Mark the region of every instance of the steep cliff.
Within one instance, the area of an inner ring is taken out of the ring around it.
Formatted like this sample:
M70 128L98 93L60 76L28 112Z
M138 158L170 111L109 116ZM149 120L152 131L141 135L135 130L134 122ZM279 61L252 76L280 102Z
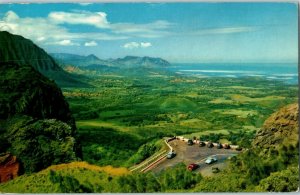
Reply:
M298 131L299 127L299 113L298 104L292 104L282 108L277 112L271 115L265 122L262 128L258 131L256 136L253 142L253 146L257 147L266 148L277 148L282 146L295 145L299 140L299 135Z

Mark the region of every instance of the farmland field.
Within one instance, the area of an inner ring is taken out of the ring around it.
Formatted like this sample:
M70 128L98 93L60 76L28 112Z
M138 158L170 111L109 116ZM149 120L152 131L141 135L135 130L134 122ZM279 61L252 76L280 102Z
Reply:
M124 161L128 160L130 156L136 153L143 144L159 139L165 136L183 135L187 137L214 139L219 138L216 141L247 145L268 116L279 108L283 106L297 101L298 86L281 81L269 80L258 77L241 77L237 78L219 77L198 78L170 73L157 77L151 77L143 71L141 75L125 75L121 73L112 76L99 74L94 74L89 81L93 88L64 88L64 94L75 117L80 136L82 136L83 152L88 162L104 165L124 166ZM113 147L119 144L112 140L123 140L127 143L126 147ZM113 141L103 142L103 136ZM126 166L131 166L132 162L125 162ZM247 143L243 143L245 138L250 139ZM156 75L165 74L158 71ZM95 135L92 142L88 141ZM159 149L155 148L152 153Z

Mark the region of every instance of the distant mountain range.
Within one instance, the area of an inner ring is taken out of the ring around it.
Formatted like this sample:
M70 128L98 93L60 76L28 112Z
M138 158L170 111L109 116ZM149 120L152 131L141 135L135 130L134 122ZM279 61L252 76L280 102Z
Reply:
M111 66L112 64L111 62L99 59L99 58L92 54L87 56L83 56L74 54L64 53L52 53L50 54L56 61L56 62L62 66L70 65L75 66L87 66L96 64L100 65Z
M55 82L61 86L71 87L72 86L85 86L85 84L80 81L76 76L69 73L65 71L56 63L54 59L50 56L41 48L36 45L30 40L18 35L14 35L8 32L4 31L0 31L0 63L9 63L11 62L22 66L29 65L42 74L47 77L51 79L55 80Z
M99 59L99 58L92 54L87 56L82 56L73 54L63 53L54 53L50 54L57 62L63 66L67 65L71 65L80 67L84 67L91 66L96 69L97 65L102 66L101 69L104 66L119 68L123 69L124 68L128 69L135 68L163 68L169 66L170 64L169 62L163 59L159 58L147 57L127 56L123 58L112 59L106 60Z

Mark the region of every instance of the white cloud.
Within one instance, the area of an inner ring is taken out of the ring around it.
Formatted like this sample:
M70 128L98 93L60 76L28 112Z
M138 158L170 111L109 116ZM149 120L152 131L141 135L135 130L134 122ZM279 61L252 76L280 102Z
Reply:
M46 38L43 36L39 37L36 39L38 42L44 41Z
M149 42L140 42L142 43L134 42L130 42L125 44L124 43L123 48L128 49L144 48L150 47L153 45Z
M150 47L153 45L149 42L141 42L140 45L143 49L144 48Z
M88 47L97 46L98 45L97 42L93 41L89 41L91 42L86 42L84 45Z
M239 27L231 27L219 28L203 29L193 32L190 34L197 35L201 35L218 34L230 34L235 33L250 32L258 30L258 27L253 27L241 26Z
M82 11L77 13L63 12L51 12L48 16L49 19L56 23L60 23L77 24L82 24L94 26L98 28L107 28L109 27L109 23L106 18L106 13L102 12L90 12Z
M140 44L136 42L130 42L123 45L123 47L127 49L130 49L139 48Z
M84 42L82 41L88 42L94 40L114 40L127 39L129 36L122 35L118 35L103 33L75 33L71 32L66 28L58 24L51 19L47 18L33 18L27 17L23 18L19 17L16 13L12 11L8 11L2 19L0 17L0 30L5 30L15 34L21 35L32 40L41 44L45 44L52 45L56 44L61 45L62 41L69 40L75 42Z
M140 37L153 38L165 36L169 34L166 30L174 25L174 24L167 21L162 20L158 20L153 22L144 24L126 23L117 23L111 24L107 19L107 14L103 12L97 12L80 11L76 12L51 12L48 17L54 22L60 24L66 23L71 24L80 24L93 26L97 28L104 29L110 29L112 33L121 34L125 34Z
M63 41L59 41L55 43L53 44L55 44L63 46L80 46L80 44L72 42L71 40L61 40Z
M166 36L171 34L167 30L175 24L160 20L145 24L123 23L115 23L113 24L108 21L106 13L102 12L72 11L74 12L50 12L48 16L43 18L41 17L19 17L14 11L8 11L2 19L0 17L0 30L5 30L15 34L21 35L41 44L46 44L51 45L56 44L60 45L65 43L68 44L65 40L70 40L70 44L77 44L81 43L85 46L88 42L100 40L122 40L137 37L150 38L154 38ZM93 26L99 29L105 29L106 33L100 32L87 32L83 33L75 32L70 32L68 28L61 24L65 24L65 23L73 25L86 25ZM142 48L150 47L149 43L139 43L129 45L123 48L141 47Z
M92 4L94 3L79 3L79 5L83 6L87 6Z
M173 26L175 25L166 21L159 20L151 23L142 24L126 23L121 23L111 24L110 27L115 33L122 33L138 37L149 38L156 38L170 35L171 33L167 30Z

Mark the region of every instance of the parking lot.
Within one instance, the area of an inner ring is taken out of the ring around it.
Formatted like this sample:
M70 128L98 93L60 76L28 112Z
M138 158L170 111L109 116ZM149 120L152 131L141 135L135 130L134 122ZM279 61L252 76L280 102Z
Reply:
M157 173L169 167L175 166L177 164L182 162L187 165L194 163L195 163L201 166L199 168L195 170L200 172L204 175L210 175L211 173L211 167L218 167L221 171L225 166L224 161L228 158L235 155L239 153L240 152L232 149L218 149L215 147L211 148L205 147L207 146L201 147L200 148L198 144L191 145L187 145L187 143L183 141L179 140L173 140L168 143L172 146L176 153L176 155L174 158L165 160L154 168L151 170L155 173ZM214 163L209 165L205 163L206 158L215 154L218 160L218 161Z

